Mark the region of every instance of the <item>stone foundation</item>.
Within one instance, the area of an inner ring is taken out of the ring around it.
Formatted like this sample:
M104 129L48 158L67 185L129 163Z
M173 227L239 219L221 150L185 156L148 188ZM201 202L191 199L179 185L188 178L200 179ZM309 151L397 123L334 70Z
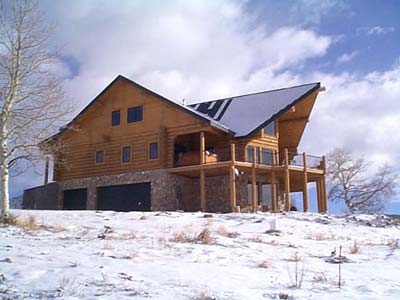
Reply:
M67 180L54 183L24 191L24 208L33 209L63 209L63 195L65 190L78 189L84 188L87 189L87 209L93 210L97 209L97 188L107 186L131 184L147 182L151 183L151 210L156 211L171 211L175 210L192 211L197 211L201 209L200 204L200 192L199 179L186 177L169 173L165 170L153 170L149 171L145 171L78 179ZM206 203L206 210L210 212L231 212L230 201L230 187L229 176L205 177ZM247 184L251 179L247 174L236 179L236 194L237 204L242 208L249 207L250 202L248 198ZM257 178L257 181L262 181L262 179Z

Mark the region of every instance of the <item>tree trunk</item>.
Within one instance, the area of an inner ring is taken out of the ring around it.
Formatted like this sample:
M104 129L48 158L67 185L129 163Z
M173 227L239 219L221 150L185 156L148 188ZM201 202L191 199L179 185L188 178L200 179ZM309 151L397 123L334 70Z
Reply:
M6 130L3 125L1 132L0 153L0 163L1 193L2 205L1 214L1 218L8 218L10 214L9 191L9 170L7 158L7 143L4 137L6 136Z
M1 194L3 203L1 213L1 217L4 218L8 218L10 214L9 192L9 172L8 167L4 161L1 165L0 169L1 179Z

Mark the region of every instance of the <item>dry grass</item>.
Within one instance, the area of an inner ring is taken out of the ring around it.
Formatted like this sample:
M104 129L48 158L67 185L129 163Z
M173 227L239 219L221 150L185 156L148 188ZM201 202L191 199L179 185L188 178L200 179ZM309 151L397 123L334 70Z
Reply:
M259 243L265 243L265 241L262 236L258 235L255 236L248 239L250 242Z
M43 226L40 226L37 222L36 217L32 215L27 216L29 217L23 218L18 218L15 225L16 226L23 229L30 230L37 230L41 228Z
M223 225L222 225L217 228L216 232L218 235L230 238L235 238L241 235L240 234L240 233L234 231L230 231Z
M112 250L114 249L110 243L106 242L105 242L101 248L101 250Z
M6 217L0 217L0 225L5 226L15 226L17 222L18 218L18 216L13 214L10 214Z
M204 291L199 292L197 295L196 294L193 298L193 300L215 300L216 298L211 296L206 292Z
M208 226L206 226L197 234L191 234L190 232L184 231L179 232L174 234L172 238L173 239L170 239L171 242L186 243L188 243L209 244L210 245L215 243L215 239L212 235L210 230L209 230Z
M326 233L316 232L314 233L312 233L306 236L305 239L308 239L318 241L330 240L334 238L334 236Z
M386 243L386 245L393 249L398 249L399 247L399 240L397 239L389 239Z
M350 248L350 250L349 248L351 254L357 254L361 252L361 248L356 241L354 241L352 246Z
M316 273L313 277L313 281L316 282L327 282L328 280L328 279L325 274L326 273L320 272L322 273Z
M272 266L271 262L267 260L265 260L261 261L258 265L259 268L265 268L267 269L271 267Z
M289 261L296 262L298 262L302 260L302 258L297 252L293 254L292 257L289 258Z

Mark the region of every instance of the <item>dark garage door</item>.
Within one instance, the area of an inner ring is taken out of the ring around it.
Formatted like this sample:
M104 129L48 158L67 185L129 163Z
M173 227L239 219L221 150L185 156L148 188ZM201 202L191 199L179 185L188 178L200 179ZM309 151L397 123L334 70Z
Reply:
M84 210L86 209L87 197L87 189L75 189L71 190L66 190L63 192L64 196L63 207L64 210Z
M150 203L151 187L151 183L137 183L139 184L134 184L114 186L100 187L97 189L98 195L98 210L128 211L150 211L151 204Z

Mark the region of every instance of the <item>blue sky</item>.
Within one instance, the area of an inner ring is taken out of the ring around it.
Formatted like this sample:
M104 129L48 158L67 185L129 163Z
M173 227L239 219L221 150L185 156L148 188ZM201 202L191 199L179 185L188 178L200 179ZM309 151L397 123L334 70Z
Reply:
M364 155L377 166L385 162L400 170L400 136L396 131L400 114L400 1L342 1L338 0L256 1L90 1L55 1L48 0L39 2L50 21L57 25L53 43L61 47L58 68L65 80L65 90L79 111L120 73L176 101L184 98L189 102L204 99L212 99L311 82L320 81L328 90L319 96L299 149L315 155L324 155L336 147L344 146L358 156ZM40 184L43 178L29 174L23 177L13 179L11 190L14 195L20 194L23 189ZM399 212L400 196L392 198L388 210ZM341 209L331 206L336 211Z

